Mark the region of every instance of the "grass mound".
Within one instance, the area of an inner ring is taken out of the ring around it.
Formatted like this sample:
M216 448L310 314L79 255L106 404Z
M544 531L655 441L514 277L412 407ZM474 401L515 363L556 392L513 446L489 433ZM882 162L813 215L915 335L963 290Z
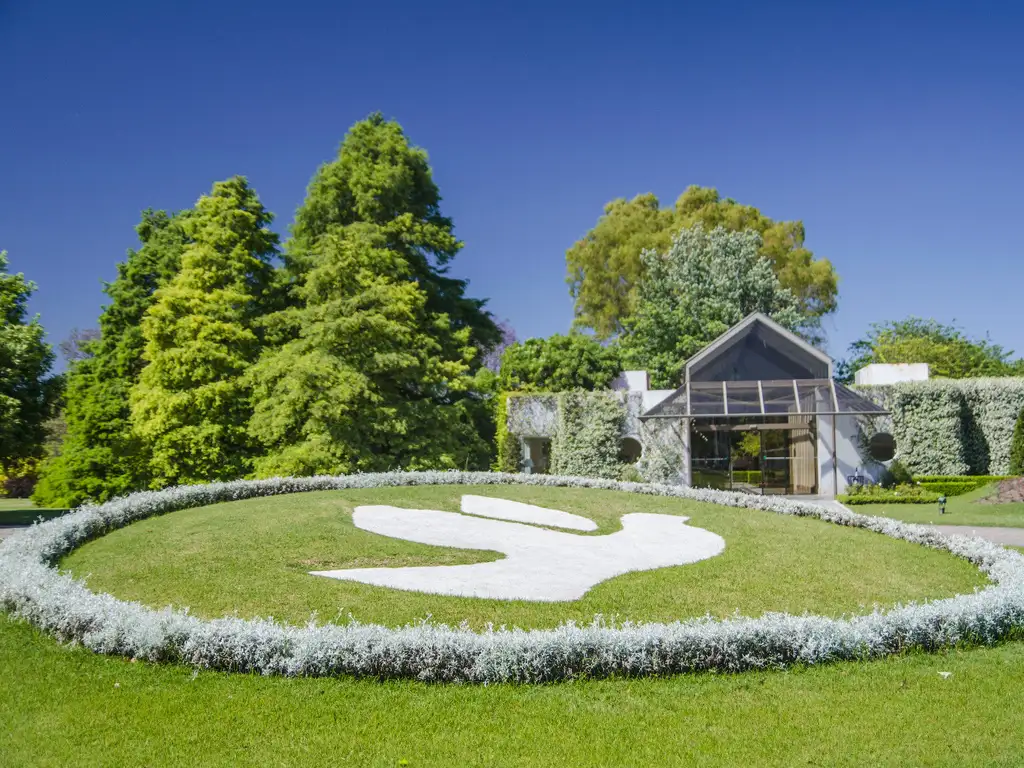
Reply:
M136 523L83 546L64 559L62 566L87 579L90 588L157 607L186 605L199 616L271 616L301 624L315 611L320 620L344 620L349 613L361 621L398 625L429 616L441 622L550 627L567 620L589 621L596 614L638 621L665 621L697 615L759 614L768 611L837 615L902 601L949 596L987 583L975 567L950 555L868 532L811 520L674 498L637 496L613 491L517 486L427 486L308 493L255 499L181 511ZM457 511L462 493L496 496L558 509L592 518L600 526L595 535L612 533L625 512L649 512L690 516L692 524L722 535L728 543L724 554L700 563L621 576L598 585L579 601L553 604L440 597L313 577L307 571L349 567L471 563L496 558L500 554L433 547L377 536L353 527L351 509L360 504L389 504L403 507Z

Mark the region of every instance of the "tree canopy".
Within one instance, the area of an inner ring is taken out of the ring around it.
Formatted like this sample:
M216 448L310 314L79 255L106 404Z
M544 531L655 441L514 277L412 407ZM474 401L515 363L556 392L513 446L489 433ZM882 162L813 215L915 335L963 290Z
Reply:
M54 359L54 353L45 340L45 332L37 317L29 318L27 303L36 286L20 273L9 274L7 253L0 250L0 468L6 472L16 461L39 456L45 436L44 423L48 417L56 391L56 382L47 376Z
M760 311L791 330L802 332L807 320L799 301L790 289L783 287L769 260L763 256L761 236L751 231L733 232L721 227L708 231L698 226L680 230L665 253L645 251L642 258L645 274L639 284L635 310L627 320L621 342L622 355L627 367L648 369L655 388L673 388L678 386L685 361L730 327L752 312Z
M502 391L554 392L580 389L591 390L607 388L622 370L619 352L615 346L604 346L593 337L578 333L556 335L546 338L534 338L510 345L504 352L499 372L498 385Z
M641 255L647 249L663 252L680 229L701 225L708 231L720 226L732 231L753 230L761 235L759 253L769 261L782 286L792 292L803 315L811 322L835 310L837 295L837 276L828 259L818 258L804 246L805 232L801 221L775 221L763 215L757 208L721 198L716 189L691 186L681 195L673 208L663 208L654 194L638 195L631 200L617 199L609 202L597 224L567 251L567 279L574 301L577 327L590 328L601 338L617 335L636 309L639 287L646 268ZM814 330L814 323L805 323L805 333Z
M501 333L490 314L484 308L486 301L466 296L467 282L448 276L448 268L464 244L454 236L453 222L440 212L441 197L433 178L426 151L411 145L400 125L376 113L355 124L345 136L336 159L321 166L310 183L304 203L297 211L291 238L286 246L285 263L296 278L315 266L318 239L359 222L385 227L380 231L389 238L387 248L402 257L408 265L411 279L418 280L427 297L429 311L446 314L456 330L469 327L472 344L485 351L501 340ZM388 226L402 218L408 225Z
M292 307L275 315L267 325L282 345L267 352L250 374L257 401L249 431L267 450L255 465L258 474L370 471L401 467L408 469L486 467L491 451L480 429L487 413L473 373L480 368L482 353L500 341L501 333L481 301L465 296L466 282L446 276L447 267L463 245L454 237L452 221L440 214L440 196L424 151L411 146L399 125L376 114L352 127L343 141L337 159L318 169L296 218L285 257L292 281Z
M850 345L850 358L842 364L842 378L851 380L855 371L871 363L929 363L931 377L954 378L1024 375L1024 360L1012 360L1013 352L993 343L988 339L972 339L956 326L943 324L933 319L910 317L906 319L872 324L864 337Z
M490 450L475 431L464 396L471 387L470 363L476 355L468 327L453 329L447 315L429 310L427 293L412 278L412 269L402 255L388 247L398 228L415 226L401 215L388 228L360 222L321 237L309 253L315 262L296 291L301 304L277 319L295 326L298 336L265 355L251 371L256 406L249 432L266 447L266 455L256 461L257 475L339 473L396 469L486 467Z
M256 329L273 286L271 260L276 254L277 236L268 229L272 218L243 177L216 183L208 196L201 197L184 225L190 241L181 254L181 267L169 282L158 288L142 322L145 365L131 394L132 420L137 434L148 443L151 451L150 469L154 486L237 478L246 474L253 454L246 430L252 407L243 376L258 356L262 345Z

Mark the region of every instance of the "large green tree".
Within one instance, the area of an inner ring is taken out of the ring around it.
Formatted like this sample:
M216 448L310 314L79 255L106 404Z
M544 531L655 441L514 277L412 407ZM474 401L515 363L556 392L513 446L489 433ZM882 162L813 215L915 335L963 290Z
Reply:
M358 222L320 237L308 253L312 262L296 292L299 306L279 314L275 321L293 328L294 337L280 348L269 351L251 371L256 403L250 431L266 448L268 454L256 461L257 475L300 475L408 469L485 467L489 459L489 447L474 422L474 401L466 395L475 387L469 367L476 355L469 327L454 328L448 315L430 310L430 299L408 261L389 244L404 237L424 237L424 228L404 214L385 225ZM494 376L484 368L479 374Z
M607 389L622 369L618 348L612 345L603 345L593 337L578 333L566 335L554 335L548 338L534 338L510 345L503 353L497 386L503 391L522 391L553 392L582 389L586 390Z
M1013 353L987 339L973 339L956 326L943 324L931 319L911 317L901 320L872 324L864 337L850 345L850 358L841 365L840 377L851 380L855 371L871 363L928 363L932 377L953 378L1024 375L1024 360L1013 360Z
M150 468L153 486L238 478L248 472L254 452L246 430L251 413L250 393L243 376L262 350L259 323L273 297L273 270L271 261L276 254L277 237L268 229L272 217L243 177L215 183L210 194L200 198L184 225L190 241L182 253L180 269L169 282L158 288L142 322L145 366L131 394L132 421L138 436L147 443L151 453Z
M758 233L751 231L732 232L722 227L709 231L698 225L678 232L666 252L645 251L643 255L644 277L640 283L635 310L627 320L621 343L623 359L628 367L647 369L655 388L672 388L678 386L685 361L730 327L752 312L762 312L789 329L800 332L808 319L800 303L791 290L783 287L770 261L762 255L762 240Z
M126 260L117 266L117 278L103 288L110 300L99 316L100 336L75 345L78 353L69 363L63 415L67 430L59 445L50 446L33 498L44 506L74 506L87 500L102 501L148 486L149 464L146 445L133 434L130 421L129 394L144 366L141 320L153 302L154 292L178 271L182 252L189 239L184 224L189 212L170 215L162 211L145 210L136 231L142 247L129 251Z
M499 342L502 336L490 313L484 309L485 301L466 296L467 282L447 275L451 264L463 245L453 234L453 222L440 212L441 197L432 176L427 154L422 148L411 146L401 126L377 113L355 124L345 136L336 159L321 166L309 185L305 201L298 210L285 254L286 267L296 280L316 265L319 238L360 222L380 227L380 233L388 238L386 247L406 260L411 278L417 281L426 294L430 311L447 315L454 329L469 328L472 344L485 351ZM407 223L399 228L391 224L400 219Z
M292 308L274 315L267 329L279 346L267 353L252 373L257 405L250 431L266 448L267 455L256 463L258 474L340 472L375 469L486 466L489 460L489 438L494 432L487 396L495 375L481 368L482 351L493 347L502 336L482 301L465 296L466 282L448 276L447 269L463 245L454 237L452 221L440 213L440 197L424 150L411 146L400 125L375 114L351 127L342 143L337 158L319 168L297 213L284 259L291 282Z
M56 382L47 377L54 358L53 350L45 341L45 332L37 317L28 317L28 301L36 286L20 273L9 274L7 253L0 250L0 468L6 474L20 460L37 457L40 453L45 435L44 423L48 417L56 391Z
M639 286L646 270L641 255L646 248L664 252L676 231L701 224L707 231L720 226L732 231L753 230L761 235L760 254L769 261L782 286L792 291L805 317L815 320L835 310L837 295L837 276L829 260L815 257L804 245L805 233L802 221L775 221L763 215L757 208L723 197L714 189L691 186L678 199L674 207L663 208L654 194L639 195L631 200L617 199L607 204L603 215L589 232L566 252L567 278L574 301L577 327L591 328L601 339L618 334L637 305ZM804 324L810 332L814 324Z

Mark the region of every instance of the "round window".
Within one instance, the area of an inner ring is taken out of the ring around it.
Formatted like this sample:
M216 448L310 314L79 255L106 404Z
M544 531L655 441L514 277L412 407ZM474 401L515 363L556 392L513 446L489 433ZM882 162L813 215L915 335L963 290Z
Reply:
M869 439L868 451L871 458L877 461L883 462L891 460L895 454L895 441L892 435L887 433L877 433Z
M627 437L622 439L620 443L619 458L620 462L627 464L634 464L641 458L642 452L642 447L639 441L631 437Z

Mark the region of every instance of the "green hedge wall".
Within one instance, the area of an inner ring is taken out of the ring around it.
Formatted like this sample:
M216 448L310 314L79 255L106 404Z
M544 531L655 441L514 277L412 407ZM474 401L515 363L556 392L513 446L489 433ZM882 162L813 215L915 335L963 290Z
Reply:
M961 476L968 475L1006 475L1009 471L1011 439L1017 415L1024 406L1024 378L995 378L951 380L941 379L918 382L908 382L882 387L861 387L860 392L892 411L891 428L896 441L897 457L913 474Z
M921 487L930 492L948 497L962 495L977 489L978 485L970 481L939 481L935 482L923 482L919 483Z
M621 399L611 392L590 392L580 391L560 393L558 397L558 420L551 446L551 473L560 475L617 479L620 473L619 448L622 426L626 413Z

